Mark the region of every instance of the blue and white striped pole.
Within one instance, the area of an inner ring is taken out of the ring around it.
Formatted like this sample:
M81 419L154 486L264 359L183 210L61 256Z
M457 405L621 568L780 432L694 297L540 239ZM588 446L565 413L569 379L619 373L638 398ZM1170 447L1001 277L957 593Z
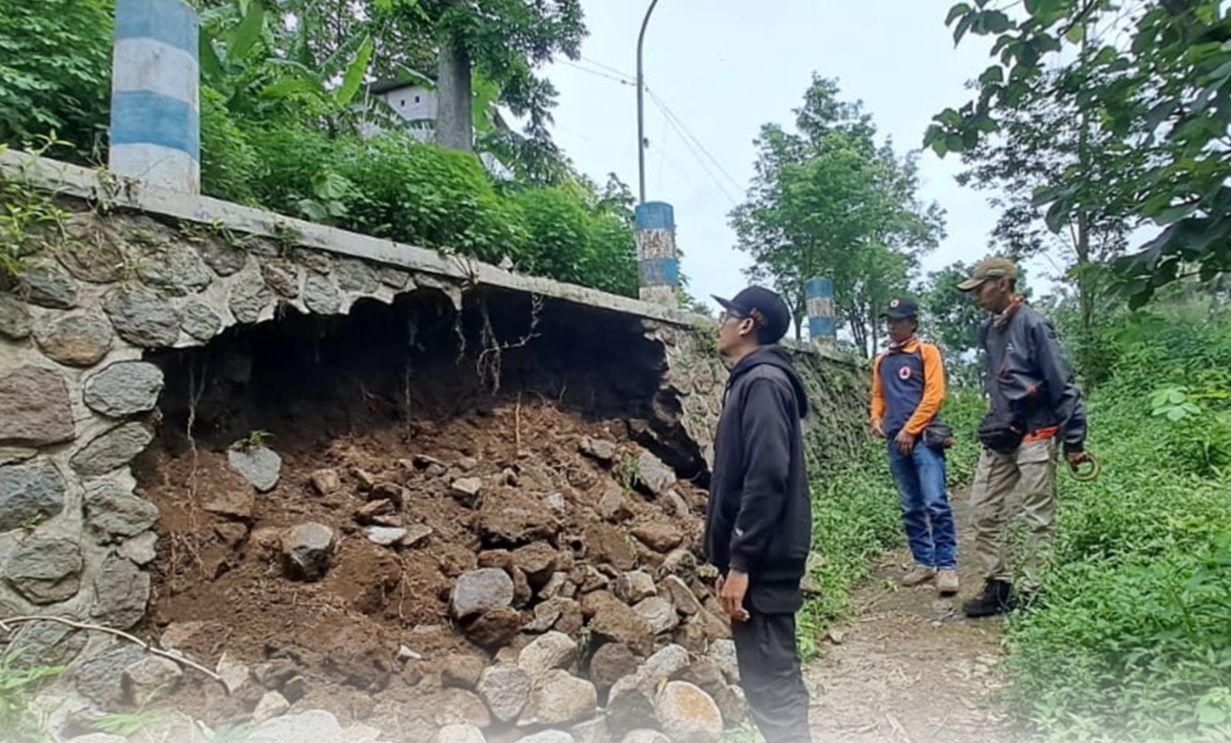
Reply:
M836 316L833 298L833 284L828 278L814 278L806 282L805 289L806 304L809 323L809 335L812 342L828 347L836 346Z
M113 64L109 166L115 174L149 185L192 194L199 193L200 169L199 63L199 29L196 11L183 0L117 0Z
M640 298L645 301L672 307L678 306L678 289L680 281L679 261L675 240L675 225L672 205L661 202L646 202L638 205L635 210L636 226L636 238L639 264L640 286Z

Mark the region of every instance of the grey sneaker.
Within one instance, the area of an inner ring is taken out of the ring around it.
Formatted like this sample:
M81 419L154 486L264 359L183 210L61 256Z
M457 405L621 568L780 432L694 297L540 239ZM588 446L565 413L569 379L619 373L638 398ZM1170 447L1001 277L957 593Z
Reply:
M942 570L938 572L937 583L938 593L943 596L951 596L957 594L960 586L958 573L954 570Z
M937 574L934 568L916 565L912 570L902 577L900 582L902 586L907 587L917 586L930 580Z

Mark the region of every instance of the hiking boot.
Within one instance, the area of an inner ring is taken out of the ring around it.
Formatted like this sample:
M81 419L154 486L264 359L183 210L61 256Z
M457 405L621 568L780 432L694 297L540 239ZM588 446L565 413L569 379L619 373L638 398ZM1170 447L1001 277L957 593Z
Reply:
M1008 612L1013 608L1013 586L1006 581L990 579L985 582L982 594L978 597L964 604L963 611L968 618L977 618L994 616Z
M959 577L956 570L942 570L938 572L937 585L938 591L941 596L951 596L959 593Z
M919 585L933 578L936 574L936 570L932 568L923 566L916 565L910 572L903 576L900 582L903 587L911 587Z

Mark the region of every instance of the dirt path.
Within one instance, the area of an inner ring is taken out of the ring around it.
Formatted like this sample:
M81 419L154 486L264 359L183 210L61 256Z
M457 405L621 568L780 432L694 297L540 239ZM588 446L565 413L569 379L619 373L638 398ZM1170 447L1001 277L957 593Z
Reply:
M855 614L830 632L835 642L826 642L824 656L805 671L813 695L812 719L816 743L1008 743L1022 740L1008 730L996 695L1005 683L1000 672L1002 620L998 619L971 621L961 615L960 604L981 589L981 579L974 561L966 511L967 497L963 491L953 497L958 519L962 589L961 596L942 600L931 585L909 589L899 587L897 581L911 561L906 547L882 556L869 583L855 594Z

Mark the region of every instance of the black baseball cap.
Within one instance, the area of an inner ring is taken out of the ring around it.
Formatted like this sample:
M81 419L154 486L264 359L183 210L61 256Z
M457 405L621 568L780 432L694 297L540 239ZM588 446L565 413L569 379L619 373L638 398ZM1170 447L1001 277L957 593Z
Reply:
M730 300L712 296L726 311L741 318L752 318L757 327L764 332L758 333L762 342L775 343L783 337L790 328L791 314L786 304L777 293L763 287L753 286L741 291Z
M891 299L885 312L881 314L881 317L893 320L916 319L919 314L919 309L917 303L912 299L904 297L900 297Z

